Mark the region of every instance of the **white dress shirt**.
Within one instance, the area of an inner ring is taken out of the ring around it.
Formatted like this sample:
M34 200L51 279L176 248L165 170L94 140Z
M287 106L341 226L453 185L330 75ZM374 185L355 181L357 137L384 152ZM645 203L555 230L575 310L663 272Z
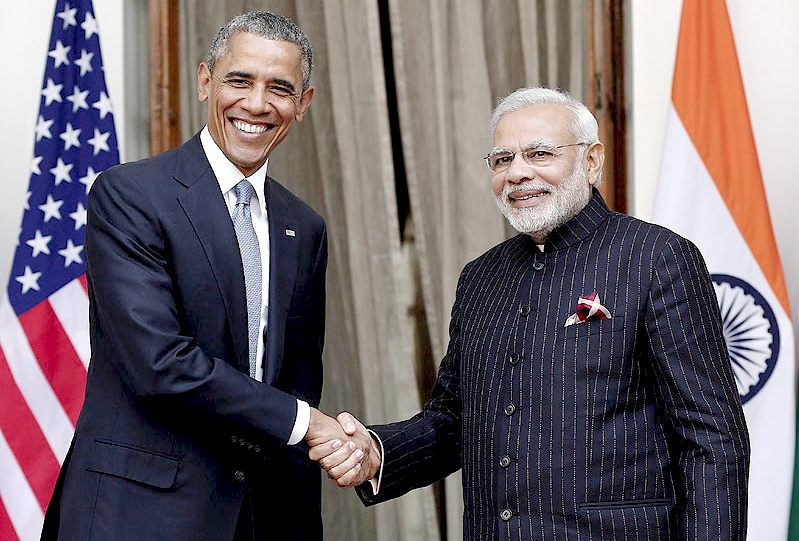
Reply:
M236 203L235 186L245 178L251 183L255 191L250 206L253 227L257 238L260 252L262 273L261 313L256 354L256 368L255 379L263 382L263 362L265 351L265 339L269 339L264 333L268 318L270 252L269 226L265 198L265 185L268 160L254 173L248 177L244 177L235 165L231 163L210 135L207 125L201 132L200 139L205 154L216 178L230 214L234 211ZM298 406L294 426L288 444L293 445L302 440L307 432L310 420L310 407L306 402L297 399Z

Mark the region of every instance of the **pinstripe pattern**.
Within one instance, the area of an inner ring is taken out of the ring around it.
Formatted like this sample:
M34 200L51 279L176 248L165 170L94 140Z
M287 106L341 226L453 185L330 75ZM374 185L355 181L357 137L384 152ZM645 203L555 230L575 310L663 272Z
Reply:
M389 500L463 467L465 539L652 541L678 539L737 540L745 539L748 460L748 437L723 338L715 295L701 255L692 243L663 228L609 210L597 191L582 213L552 234L541 254L530 238L521 234L499 245L466 266L460 278L452 314L449 349L441 365L433 397L420 414L404 422L374 427L385 445L385 463L380 495L367 503ZM564 327L565 319L575 311L578 297L597 289L613 318Z

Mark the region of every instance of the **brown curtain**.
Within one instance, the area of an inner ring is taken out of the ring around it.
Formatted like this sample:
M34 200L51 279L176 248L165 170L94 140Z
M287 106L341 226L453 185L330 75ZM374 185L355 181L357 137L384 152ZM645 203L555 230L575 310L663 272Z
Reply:
M510 234L489 191L489 174L481 158L489 149L488 122L495 100L518 87L542 83L570 90L578 99L584 95L584 4L578 0L388 0L382 24L378 2L371 0L235 0L215 1L181 0L182 129L185 140L205 125L206 108L196 100L196 69L217 29L231 16L253 9L266 9L292 17L310 37L316 51L313 83L317 90L309 113L270 158L269 172L320 212L328 222L330 245L325 381L322 409L331 414L347 409L369 423L404 419L419 410L447 344L447 325L461 266ZM324 483L323 514L327 539L422 541L462 539L460 480L455 480L441 493L425 487L394 501L365 510L354 494ZM381 38L389 30L397 101L389 102ZM399 216L396 193L406 185L410 200L410 214ZM389 119L391 110L399 117L399 129L392 132ZM402 156L403 164L394 164L394 155Z
M541 0L467 0L432 2L425 0L390 0L391 33L403 151L412 212L415 252L418 256L425 314L436 367L447 347L449 316L459 272L464 264L511 234L494 203L489 184L490 175L481 158L491 148L488 127L492 109L498 99L522 86L545 85L569 90L578 100L584 95L584 2L579 1ZM448 540L462 539L462 498L460 474L456 474L446 481L445 514Z

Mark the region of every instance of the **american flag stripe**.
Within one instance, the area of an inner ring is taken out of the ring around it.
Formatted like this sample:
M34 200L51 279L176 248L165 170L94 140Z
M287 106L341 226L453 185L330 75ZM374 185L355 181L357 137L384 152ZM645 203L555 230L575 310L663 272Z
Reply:
M87 372L55 313L48 301L44 301L20 316L19 320L33 352L43 373L74 427L81 407Z
M88 286L87 279L85 273L78 278L78 280L87 295L88 295Z
M85 384L85 372L88 367L90 356L90 349L88 340L89 332L88 316L89 306L87 292L82 284L86 281L83 275L81 280L74 280L49 297L49 302L58 320L83 366L84 373L82 377ZM81 395L83 390L83 382L81 388Z
M2 429L0 432L0 480L0 498L9 518L8 522L12 525L13 529L7 529L5 520L0 520L0 539L12 541L17 539L28 540L38 539L38 534L43 523L44 514L28 481L9 446Z
M44 507L49 499L52 486L58 473L59 463L51 452L40 452L48 448L48 444L35 419L28 408L24 399L11 383L11 375L0 351L0 383L4 385L6 391L0 399L3 413L0 417L0 430L9 435L6 443L16 458L16 463L27 479L40 504Z
M43 373L19 322L6 302L0 302L0 327L3 331L0 335L0 349L4 353L14 384L20 391L43 433L50 448L60 464L66 455L72 436L74 427L56 395ZM10 393L13 389L3 389Z
M17 538L13 533L14 531L13 526L1 498L0 499L0 533L3 537L3 539L16 540ZM11 535L6 535L7 531ZM2 435L0 433L0 438Z

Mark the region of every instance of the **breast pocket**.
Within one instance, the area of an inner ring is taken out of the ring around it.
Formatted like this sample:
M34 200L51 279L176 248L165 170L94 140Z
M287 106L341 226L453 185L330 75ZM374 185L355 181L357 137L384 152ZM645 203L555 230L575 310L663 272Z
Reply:
M555 339L554 351L555 359L553 366L556 373L560 372L565 376L576 377L578 382L583 379L602 374L608 375L623 369L623 364L628 356L625 338L626 321L624 317L619 316L604 320L597 320L568 326L562 329L562 333ZM560 358L561 362L556 362Z

